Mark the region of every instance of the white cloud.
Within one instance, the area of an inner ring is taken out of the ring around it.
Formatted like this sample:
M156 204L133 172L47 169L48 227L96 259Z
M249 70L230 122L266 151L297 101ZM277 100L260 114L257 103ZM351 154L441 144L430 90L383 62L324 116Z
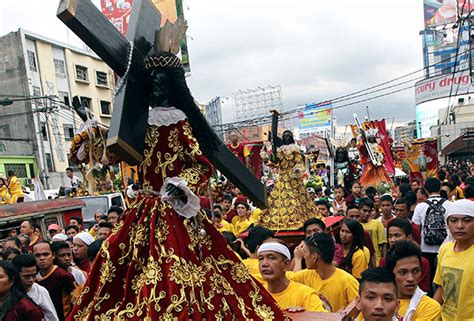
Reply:
M421 37L417 34L423 27L422 1L408 0L343 0L333 1L311 0L223 0L184 0L189 10L184 11L189 23L188 35L194 38L188 41L192 74L188 82L196 99L204 104L215 96L232 97L232 93L240 89L252 88L269 84L282 86L285 109L292 109L299 104L330 99L404 74L422 67ZM0 20L0 35L22 28L62 41L78 45L78 40L55 16L59 1L47 0L1 0L0 7L3 16ZM354 111L365 114L365 106L369 104L372 117L396 117L396 121L404 122L415 118L413 91L409 90L398 94L337 111L339 124L350 122Z

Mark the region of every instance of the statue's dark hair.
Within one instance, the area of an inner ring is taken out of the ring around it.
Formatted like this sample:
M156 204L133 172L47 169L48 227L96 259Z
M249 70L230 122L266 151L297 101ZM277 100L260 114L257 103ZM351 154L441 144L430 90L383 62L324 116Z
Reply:
M214 150L218 147L219 139L210 126L206 119L197 106L194 99L191 94L186 82L184 69L182 67L174 68L159 68L158 71L167 75L170 82L170 94L169 101L170 105L175 107L181 110L185 113L192 128L194 136L198 141L202 150L206 154ZM150 54L150 57L174 57L173 54L165 52Z

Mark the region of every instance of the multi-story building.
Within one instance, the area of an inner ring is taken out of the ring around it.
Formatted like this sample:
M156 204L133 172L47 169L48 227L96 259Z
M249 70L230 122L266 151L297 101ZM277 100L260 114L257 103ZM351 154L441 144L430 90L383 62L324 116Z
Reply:
M467 100L470 93L473 93L472 79L473 71L472 64L474 57L472 53L472 41L474 34L474 28L470 5L464 6L463 2L449 1L430 1L424 0L424 12L425 28L419 33L422 37L424 69L424 78L415 84L417 138L426 138L431 136L431 126L446 125L448 120L439 118L438 110L449 108L448 114L455 110L460 101Z
M411 121L403 126L399 126L394 129L394 144L397 146L402 146L405 142L409 143L414 139L416 138L416 132L417 130L416 121Z
M19 30L0 37L0 99L7 97L14 102L8 106L0 106L0 177L5 175L11 168L26 183L27 179L36 176L41 177L47 188L57 188L64 184L65 170L69 165L69 144L83 122L69 106L73 96L79 96L83 105L89 109L91 115L105 125L110 123L114 85L113 71L91 51L77 48L19 28Z

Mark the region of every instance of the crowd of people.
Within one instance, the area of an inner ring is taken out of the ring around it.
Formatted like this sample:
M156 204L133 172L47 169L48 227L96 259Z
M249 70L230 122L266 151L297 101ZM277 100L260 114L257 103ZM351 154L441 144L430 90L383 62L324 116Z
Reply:
M261 210L253 207L237 188L226 188L220 201L210 206L207 199L201 202L212 218L217 229L223 233L228 243L241 258L251 274L264 285L282 307L290 310L329 311L339 311L355 300L364 314L364 304L373 305L378 294L383 299L385 294L377 292L379 287L389 291L393 300L389 300L369 309L374 316L381 316L373 320L392 320L393 315L404 320L474 320L474 310L469 289L474 286L474 270L471 263L474 253L474 166L468 162L454 162L440 168L438 177L432 177L424 180L404 178L396 182L390 192L380 195L376 188L370 186L365 188L354 180L348 189L340 186L308 190L320 214L303 222L301 230L306 238L299 244L285 243L285 238L276 239L277 231L261 226Z
M93 262L99 251L102 243L111 233L113 229L117 224L123 212L122 208L113 205L106 213L98 211L94 215L95 221L87 228L81 217L77 216L71 217L67 226L62 227L57 224L50 224L47 228L47 237L43 238L41 231L33 219L22 221L20 228L11 230L10 235L3 243L2 259L0 263L0 320L43 320L48 321L65 320L73 306L80 296Z
M304 240L299 243L285 242L285 238L277 238L277 231L262 226L262 216L265 212L253 206L239 190L224 180L219 181L221 194L213 201L203 193L200 198L200 204L217 230L221 232L228 244L242 261L250 274L268 290L280 307L291 312L302 311L329 312L340 311L354 301L366 320L390 320L394 317L405 320L469 320L474 317L473 301L470 291L474 286L474 269L471 263L474 257L474 166L464 163L465 166L448 165L440 168L438 177L398 181L390 193L381 194L371 186L365 188L355 181L347 189L341 186L307 190L319 214L303 222L300 230L304 235ZM34 220L24 220L18 230L14 229L4 242L0 270L1 303L0 312L1 320L18 320L19 316L32 320L65 320L80 296L89 273L103 241L107 239L120 220L123 210L113 205L106 213L96 211L92 225L86 227L81 217L71 217L67 226L49 225L45 239Z

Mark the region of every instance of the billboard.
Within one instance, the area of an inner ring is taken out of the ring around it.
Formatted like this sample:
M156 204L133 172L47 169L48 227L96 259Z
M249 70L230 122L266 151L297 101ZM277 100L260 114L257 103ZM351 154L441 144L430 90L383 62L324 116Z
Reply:
M469 71L462 71L454 74L450 73L445 75L426 79L420 81L415 84L415 101L417 105L429 101L450 96L450 94L455 95L460 95L472 92L471 83L471 77Z
M330 102L326 102L318 104L307 104L303 111L298 112L298 125L300 133L305 133L322 132L330 129L331 125L332 103Z
M433 28L437 26L444 25L456 22L457 18L457 13L462 11L461 16L465 16L469 14L472 7L474 10L474 0L424 0L424 14L425 28Z
M120 31L123 36L125 36L128 28L128 24L132 6L133 0L101 0L101 7L103 15ZM161 19L161 26L163 26L168 19L172 24L176 21L177 17L183 16L183 7L182 0L150 0L160 12L162 16ZM190 71L188 50L186 37L185 36L181 42L180 54L183 67L186 72Z
M132 3L133 0L123 1L125 0L101 0L101 5L102 13L120 32L124 37L128 28L128 24L131 11Z

